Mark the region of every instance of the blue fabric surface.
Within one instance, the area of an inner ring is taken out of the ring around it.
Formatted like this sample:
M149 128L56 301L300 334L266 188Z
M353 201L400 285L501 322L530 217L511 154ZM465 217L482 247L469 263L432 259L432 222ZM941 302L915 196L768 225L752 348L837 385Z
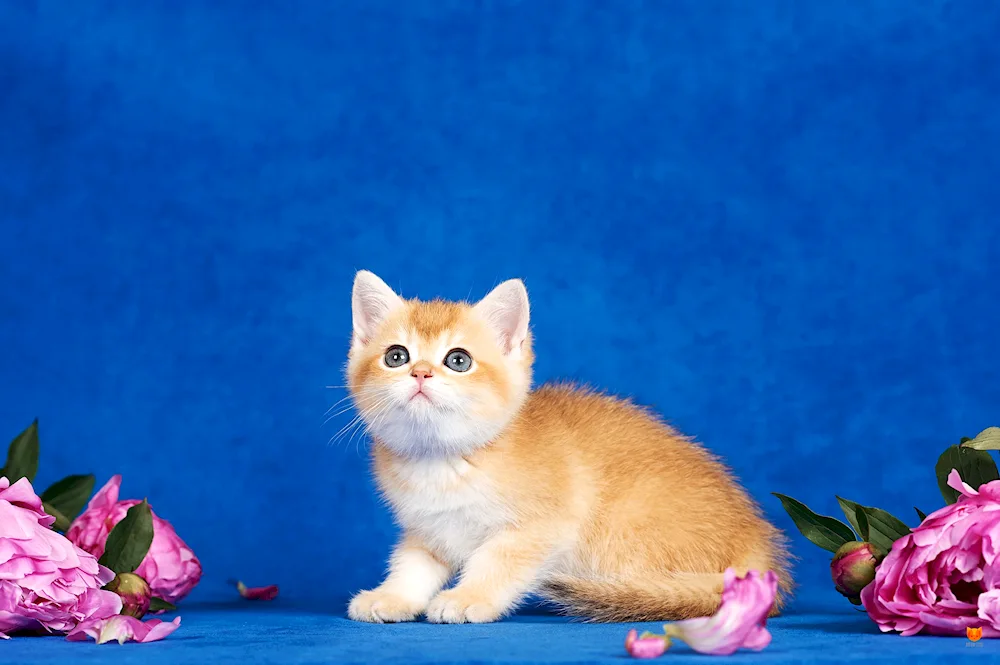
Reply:
M1000 391L998 243L1000 198L1000 5L992 0L851 2L673 0L669 2L300 0L292 3L14 0L0 3L0 428L12 435L38 416L43 440L39 488L69 473L124 474L123 497L147 498L203 559L206 580L190 601L197 605L235 576L253 584L280 583L287 610L261 615L192 609L182 629L164 645L122 651L20 641L0 645L3 663L53 656L92 659L202 653L203 663L291 653L335 658L347 638L387 638L368 647L373 658L398 660L409 643L461 657L515 653L528 660L555 654L555 635L585 635L572 657L619 657L620 629L527 623L468 629L353 627L330 615L291 608L344 606L331 601L378 582L395 528L368 480L363 437L349 428L351 412L323 415L338 400L350 326L349 289L355 269L373 269L406 296L476 298L505 277L523 276L532 297L538 380L572 379L636 398L723 456L780 527L793 529L770 492L783 491L828 514L837 512L834 493L889 510L914 524L913 505L929 512L941 504L932 467L941 448L996 422ZM936 653L970 655L961 643L870 636L845 603L832 633L781 620L775 647L756 659ZM800 591L794 610L832 601L826 554L793 534Z
M51 663L134 663L144 665L259 664L320 665L376 662L388 665L433 665L445 663L549 663L586 664L636 662L624 654L625 625L581 625L531 609L496 625L437 626L424 623L397 625L358 624L326 609L296 607L280 602L265 608L237 603L197 604L182 612L182 628L166 641L146 645L71 643L58 639L23 639L0 645L3 662L21 665L47 665ZM1000 642L984 639L975 644L966 639L931 637L906 638L880 634L865 615L855 612L810 612L770 620L772 643L764 652L739 652L721 662L785 663L864 663L909 662L925 664L995 661L1000 655ZM712 663L713 658L695 653L678 643L656 663ZM661 630L658 624L635 624L638 629Z

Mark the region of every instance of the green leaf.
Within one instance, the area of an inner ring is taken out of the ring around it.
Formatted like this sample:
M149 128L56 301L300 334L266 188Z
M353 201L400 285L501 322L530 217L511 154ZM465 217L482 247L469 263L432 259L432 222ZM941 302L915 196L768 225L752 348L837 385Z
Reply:
M41 499L56 509L71 521L79 515L93 492L96 480L95 475L71 475L55 483L43 492Z
M926 519L927 515L922 511L918 508L914 507L919 519L920 519L921 523Z
M849 522L862 541L867 541L869 536L869 526L867 517L861 505L837 496L837 500Z
M991 427L984 430L973 439L966 439L962 442L961 447L982 451L995 450L1000 450L1000 427Z
M61 511L47 503L43 502L43 510L49 515L56 519L51 528L54 530L61 532L65 532L70 526L71 522Z
M938 459L935 469L940 491L945 501L949 505L954 503L960 495L957 491L947 485L947 479L951 469L957 469L962 480L975 489L987 482L1000 479L996 464L988 452L954 445L946 449Z
M153 525L150 506L145 499L142 502L131 507L124 518L112 529L107 538L105 552L98 562L119 574L132 572L140 565L147 554L153 538Z
M819 515L815 513L802 503L790 497L777 493L771 493L780 500L784 508L802 534L813 543L828 551L835 552L846 542L857 540L854 534L846 524L832 517Z
M38 470L39 447L38 424L37 419L12 441L9 447L7 459L1 475L6 476L12 485L22 478L26 478L32 483Z
M895 541L911 532L910 528L900 520L886 511L876 508L866 506L862 508L867 518L869 526L869 535L866 540L886 554L890 551Z
M888 553L893 543L899 538L911 532L910 528L891 514L883 510L863 505L838 497L838 501L851 523L864 541L869 542L884 553Z
M150 599L149 612L164 611L172 611L176 610L176 606L158 597L153 597Z

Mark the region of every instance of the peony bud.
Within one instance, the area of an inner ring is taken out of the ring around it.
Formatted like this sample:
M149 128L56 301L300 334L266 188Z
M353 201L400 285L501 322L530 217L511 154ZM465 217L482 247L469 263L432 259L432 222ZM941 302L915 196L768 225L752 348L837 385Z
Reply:
M844 544L837 551L831 563L831 575L837 591L849 599L851 603L857 605L861 604L860 591L875 578L875 570L880 557L877 549L869 543L860 541L852 541Z
M116 576L105 588L118 594L121 598L123 605L121 614L140 619L146 614L149 609L151 597L150 587L143 578L133 573L123 573Z

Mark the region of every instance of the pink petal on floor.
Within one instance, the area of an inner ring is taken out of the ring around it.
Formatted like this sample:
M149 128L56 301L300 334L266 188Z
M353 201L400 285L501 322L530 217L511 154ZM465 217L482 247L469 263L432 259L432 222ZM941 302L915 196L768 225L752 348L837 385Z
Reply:
M241 582L237 582L237 588L241 596L246 599L253 600L271 600L278 596L279 589L278 585L271 585L264 587L247 587Z

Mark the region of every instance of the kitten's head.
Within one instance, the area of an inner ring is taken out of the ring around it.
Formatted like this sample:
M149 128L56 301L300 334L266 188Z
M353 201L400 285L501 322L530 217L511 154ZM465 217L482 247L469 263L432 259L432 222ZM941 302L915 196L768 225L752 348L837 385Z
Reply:
M529 307L526 289L520 279L503 282L475 305L458 302L403 300L376 275L363 270L356 275L352 294L353 336L347 367L347 377L353 401L371 434L396 453L409 457L444 457L464 455L492 441L512 419L527 397L531 381L532 350L528 327Z

